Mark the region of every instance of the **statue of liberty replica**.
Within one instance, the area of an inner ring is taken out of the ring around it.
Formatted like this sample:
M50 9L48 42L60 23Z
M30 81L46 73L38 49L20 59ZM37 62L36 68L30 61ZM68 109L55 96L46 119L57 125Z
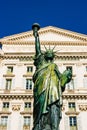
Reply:
M47 49L45 46L46 50L44 53L41 49L40 43L38 29L39 31L40 27L39 24L33 24L32 28L33 30L33 34L35 38L35 50L34 65L36 66L36 70L33 76L34 88L33 93L34 91L34 109L33 113L34 121L34 125L33 130L59 130L59 127L60 121L62 117L61 111L62 103L62 91L63 93L65 89L65 85L70 82L71 78L72 78L72 74L71 70L65 70L62 75L58 70L58 66L53 62L55 55L54 49Z

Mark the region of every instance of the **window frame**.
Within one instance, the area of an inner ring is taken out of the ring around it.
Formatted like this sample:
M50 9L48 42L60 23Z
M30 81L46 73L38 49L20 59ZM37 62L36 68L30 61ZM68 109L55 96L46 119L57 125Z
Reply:
M32 73L33 71L33 66L27 66L27 73Z
M27 78L26 81L26 90L32 90L33 82L31 78Z
M8 116L1 116L1 125L3 126L7 126L8 120Z
M9 108L9 102L3 102L3 108Z
M12 84L12 78L6 78L6 82L5 89L7 90L11 90Z
M77 120L76 116L70 116L69 119L69 125L72 126L76 126L77 128Z
M8 74L11 73L9 74L13 73L13 66L7 66L7 74Z
M31 108L31 102L25 102L24 105L25 110L26 109Z
M23 125L26 126L30 126L31 122L31 116L24 116L24 121Z

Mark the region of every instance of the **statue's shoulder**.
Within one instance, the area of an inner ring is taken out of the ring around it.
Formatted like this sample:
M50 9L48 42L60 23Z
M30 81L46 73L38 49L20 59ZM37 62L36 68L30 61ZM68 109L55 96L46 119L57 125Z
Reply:
M58 69L57 65L56 64L52 62L53 63L49 63L49 66L54 70Z
M38 67L45 61L44 56L44 54L42 53L38 55L35 55L34 60L34 64L37 68Z

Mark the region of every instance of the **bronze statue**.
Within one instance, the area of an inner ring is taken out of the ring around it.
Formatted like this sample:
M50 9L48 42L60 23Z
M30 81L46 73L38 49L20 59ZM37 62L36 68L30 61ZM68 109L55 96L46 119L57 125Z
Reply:
M33 76L34 88L34 111L33 115L34 119L34 125L33 130L59 130L59 125L62 115L61 116L62 98L62 93L65 89L65 87L66 83L70 82L71 78L72 78L72 74L71 70L65 70L62 75L61 73L60 73L56 64L52 62L55 56L55 51L54 53L53 49L46 49L46 52L43 53L41 50L40 44L38 31L40 28L39 24L33 24L32 28L33 30L33 34L35 38L35 47L36 53L34 59L34 65L36 66L36 70Z

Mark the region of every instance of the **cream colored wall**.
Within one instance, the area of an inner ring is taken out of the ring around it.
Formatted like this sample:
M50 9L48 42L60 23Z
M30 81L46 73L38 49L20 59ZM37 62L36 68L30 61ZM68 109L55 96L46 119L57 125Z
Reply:
M11 91L12 94L24 93L26 96L26 93L25 93L22 80L23 80L23 74L27 73L26 72L26 62L19 63L21 62L17 61L13 62L6 60L1 63L0 72L1 72L0 75L0 79L6 79L3 76L3 74L6 74L6 70L8 65L12 65L12 63L15 63L13 72L15 76L15 80L14 87L13 87L15 90L16 91L12 90ZM9 116L10 122L8 125L8 129L6 130L19 130L20 127L20 130L22 130L23 120L23 116L20 114L21 110L22 112L24 108L23 104L24 102L23 98L22 100L18 100L14 99L16 100L11 100L10 103L11 103L10 107L11 115ZM85 94L87 92L87 88L86 90L83 85L83 80L82 80L84 76L85 72L84 66L85 65L76 63L73 65L74 71L73 69L75 76L76 74L78 83L77 88L78 89L80 90L76 92L78 93L77 94L81 93ZM85 99L79 99L79 101L78 103L78 98L76 101L75 99L76 104L77 102L77 107L78 109L77 109L80 113L80 118L82 130L86 130L86 129L85 125L86 127L87 114L86 114L87 112L81 111L79 110L79 105L78 104L82 104L83 104L83 103L87 105L87 103ZM62 116L63 116L63 117L60 124L60 129L65 130L66 130L66 126L70 127L69 126L69 124L67 124L65 125L66 120L69 121L66 118L65 112L68 111L67 103L70 101L74 101L75 100L74 99L72 100L66 100L65 98L64 103L64 107L66 108L64 108ZM62 72L64 71L67 65L67 61L69 66L69 62L67 60L65 65L64 63L63 65L63 60L62 63L57 61L55 61L58 65L59 66L59 70ZM18 110L12 110L13 105L14 106L16 105L20 105L20 110L16 111ZM7 100L1 100L0 103L0 111L2 108L2 102ZM1 90L0 93L0 95L4 93L5 92ZM4 86L2 87L2 83L4 85L6 85L4 84L2 82L0 87L2 88L4 88ZM69 94L67 90L66 90L65 94ZM31 123L31 127L32 129L33 121ZM33 117L30 115L31 116L31 120L33 120ZM19 126L20 122L22 122L21 125L20 124ZM15 124L14 126L12 125ZM80 130L79 128L78 130ZM74 64L74 61L73 62ZM31 62L30 63L31 65ZM32 105L33 107L33 104ZM33 111L33 108L32 109Z
M28 115L31 116L31 125L30 130L32 130L33 122L33 96L32 98L33 92L29 91L30 92L25 91L24 86L25 85L24 80L27 78L23 76L26 72L26 67L29 65L33 65L33 60L29 60L27 61L22 59L21 61L18 59L19 53L20 52L22 56L27 55L33 55L33 54L35 51L35 47L33 44L29 45L29 44L24 45L19 44L21 45L15 44L17 45L11 44L3 44L3 51L0 51L0 54L3 55L3 53L1 52L8 53L9 55L13 54L17 57L15 59L11 58L5 59L0 60L0 96L3 96L1 97L0 98L0 110L1 114L0 116L4 115L8 115L9 116L7 130L23 130L23 117L24 115ZM82 56L83 51L84 53L87 52L87 46L77 45L74 46L74 44L69 46L70 45L59 44L58 42L58 44L55 48L55 51L57 51L57 55L59 54L65 56L65 52L67 52L68 53L66 57L70 56L71 54L71 59L64 59L60 58L59 60L57 57L55 61L54 61L58 66L61 73L66 69L66 66L73 66L73 74L75 79L76 77L77 81L75 91L68 91L66 88L66 90L63 94L63 102L62 119L60 125L60 130L70 130L69 125L69 115L65 114L68 112L68 102L75 102L76 104L76 112L78 112L70 115L73 116L77 116L78 118L78 130L86 130L87 126L87 122L86 124L87 118L87 88L84 88L83 79L85 74L87 74L86 70L85 72L85 67L87 64L87 59L85 58L73 58L73 57L78 51L79 57ZM50 33L46 33L48 34L40 35L40 40L44 41L45 38L45 42L46 41L50 39L50 41L64 41L75 42L81 41L77 39L77 40L72 37L71 38L69 37L58 34ZM10 93L4 91L5 87L5 77L2 75L6 74L7 66L13 66L14 68L13 72L14 76L14 77L11 78L14 80L12 88L10 92ZM27 102L25 101L30 101L32 102L32 106L31 113L26 114L22 113L21 115L21 112L24 112L24 102ZM11 114L7 114L2 112L2 105L4 101L9 101L10 105L9 112L10 110ZM34 39L33 37L29 37L29 38L24 39L24 41L31 41L31 43ZM27 98L23 98L23 95L27 96L27 95L32 97ZM45 50L44 45L41 45L42 50L46 51ZM17 95L17 97L13 98L12 95ZM54 46L55 45L51 45L51 48L55 47ZM8 100L7 96L10 95L10 97ZM49 45L46 45L47 48L49 48ZM21 98L18 97L19 94ZM34 70L35 72L35 68L34 66ZM81 107L80 109L80 105L82 105ZM71 96L74 95L74 97Z

